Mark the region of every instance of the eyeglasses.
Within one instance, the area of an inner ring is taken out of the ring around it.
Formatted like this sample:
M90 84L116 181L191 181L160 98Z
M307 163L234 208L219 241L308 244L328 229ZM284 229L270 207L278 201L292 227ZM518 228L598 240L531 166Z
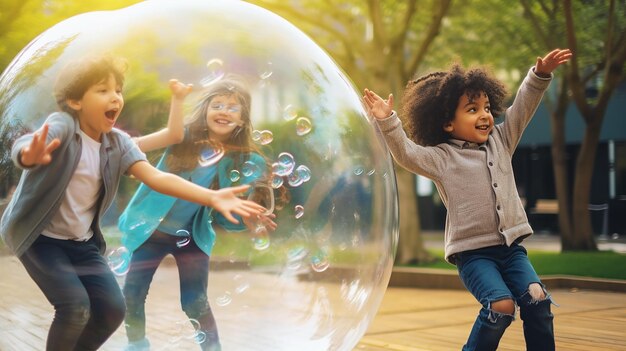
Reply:
M220 103L216 103L214 104L210 104L209 108L214 111L221 111L225 110L230 113L237 113L241 112L241 110L242 106L237 104L235 105L228 105Z

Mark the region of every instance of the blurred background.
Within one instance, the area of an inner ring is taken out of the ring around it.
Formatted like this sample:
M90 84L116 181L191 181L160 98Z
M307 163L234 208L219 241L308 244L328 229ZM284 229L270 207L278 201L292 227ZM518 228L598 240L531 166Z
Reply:
M370 88L382 94L393 93L398 104L405 84L411 78L436 70L445 69L455 61L467 66L486 65L506 84L512 98L519 84L536 59L554 48L571 48L575 55L571 63L555 71L555 78L539 109L524 135L513 159L516 181L535 231L558 238L562 251L598 251L598 241L619 240L626 235L626 93L626 2L618 0L518 0L514 1L480 0L333 1L317 0L250 1L285 18L308 35L330 55L359 89ZM69 0L3 0L0 6L0 71L4 71L23 48L40 34L62 20L84 12L119 9L139 2L131 0L95 0L80 2ZM445 210L431 181L408 173L396 167L400 207L400 237L395 264L413 264L433 261L433 253L425 248L423 232L441 232L445 221ZM0 131L0 212L20 178L9 158L10 145L17 131ZM163 125L167 117L166 90L144 98L156 100L153 111L159 118L146 118L138 128L152 130Z

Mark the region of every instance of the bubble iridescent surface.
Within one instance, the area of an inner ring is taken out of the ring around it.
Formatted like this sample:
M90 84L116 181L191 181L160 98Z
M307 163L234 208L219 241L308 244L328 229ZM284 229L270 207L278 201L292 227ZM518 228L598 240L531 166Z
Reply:
M265 233L226 233L219 227L211 257L208 292L223 348L227 350L352 350L362 337L376 313L389 280L397 239L397 200L391 160L382 140L363 109L359 91L345 74L320 47L289 22L262 8L240 1L154 1L143 2L117 11L86 13L61 22L40 35L19 54L0 78L0 130L3 150L8 150L16 135L40 127L47 116L57 108L51 94L55 78L61 67L85 54L111 54L126 58L129 67L124 88L125 108L115 126L133 135L150 133L166 125L170 94L167 83L172 77L195 86L194 90L186 100L186 109L190 111L206 86L230 74L242 75L248 83L252 97L251 118L257 141L252 143L263 153L268 165L267 182L276 193L276 230ZM124 178L115 203L102 221L116 271L123 268L123 250L115 251L116 220L137 187L137 180ZM195 156L201 166L211 167L217 156L226 159L227 155L204 154ZM280 163L280 153L292 155L294 161L280 167L279 174L271 174L271 164ZM289 185L290 176L301 164L306 166L295 186ZM177 284L153 285L150 294L158 294L158 289L178 289ZM17 177L0 177L7 190L17 183ZM177 299L171 299L171 310L181 313ZM288 196L281 197L276 188L282 188ZM297 204L305 210L303 216L295 209ZM151 160L159 160L158 150Z

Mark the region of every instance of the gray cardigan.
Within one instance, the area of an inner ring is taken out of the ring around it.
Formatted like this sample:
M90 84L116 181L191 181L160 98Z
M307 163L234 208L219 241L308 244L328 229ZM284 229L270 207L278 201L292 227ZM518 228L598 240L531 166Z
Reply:
M534 114L552 78L539 78L531 68L519 89L512 105L505 111L504 122L495 126L486 143L480 145L459 140L452 139L445 143L430 147L419 146L408 138L395 111L390 117L377 121L381 131L394 158L398 164L412 172L432 179L447 210L445 230L445 259L454 264L454 253L503 244L510 245L532 234L532 229L528 222L525 211L517 191L511 163L512 156L525 128Z
M32 134L26 134L17 139L13 146L11 155L15 165L23 170L18 186L0 221L0 234L7 245L16 255L21 256L33 243L57 212L66 189L80 159L82 147L78 120L65 113L52 113L45 122L49 125L47 141L57 138L61 139L61 145L52 153L52 161L48 164L25 169L18 160L20 151L32 141ZM102 174L103 188L92 227L96 241L103 254L106 248L100 226L100 220L112 202L117 191L122 174L127 172L128 168L137 161L146 161L146 157L126 133L114 128L111 132L103 134L100 149L100 170Z

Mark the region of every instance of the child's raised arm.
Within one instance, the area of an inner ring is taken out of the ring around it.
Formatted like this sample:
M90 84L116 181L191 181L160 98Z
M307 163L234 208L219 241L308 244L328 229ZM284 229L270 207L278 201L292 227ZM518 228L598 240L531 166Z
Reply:
M192 90L192 84L184 84L175 79L169 80L169 87L172 93L170 112L168 119L168 124L166 128L150 134L136 138L135 140L142 151L147 152L165 147L182 142L184 135L184 121L183 104L186 97Z
M572 52L568 49L555 49L547 54L543 57L537 57L535 68L535 73L539 75L549 76L556 68L562 64L567 63L572 56Z
M148 162L144 161L140 161L133 164L129 169L129 173L142 182L154 190L161 193L212 208L223 214L224 217L234 224L238 223L237 219L233 216L233 213L245 217L255 216L260 214L265 211L264 207L252 201L242 199L236 196L243 193L250 188L248 185L213 190L205 188L190 182L176 175L158 170Z
M29 167L48 164L52 159L51 154L60 144L60 140L56 138L46 145L48 130L48 125L44 123L42 127L38 131L34 132L31 142L28 146L23 147L20 153L18 159L22 167Z

